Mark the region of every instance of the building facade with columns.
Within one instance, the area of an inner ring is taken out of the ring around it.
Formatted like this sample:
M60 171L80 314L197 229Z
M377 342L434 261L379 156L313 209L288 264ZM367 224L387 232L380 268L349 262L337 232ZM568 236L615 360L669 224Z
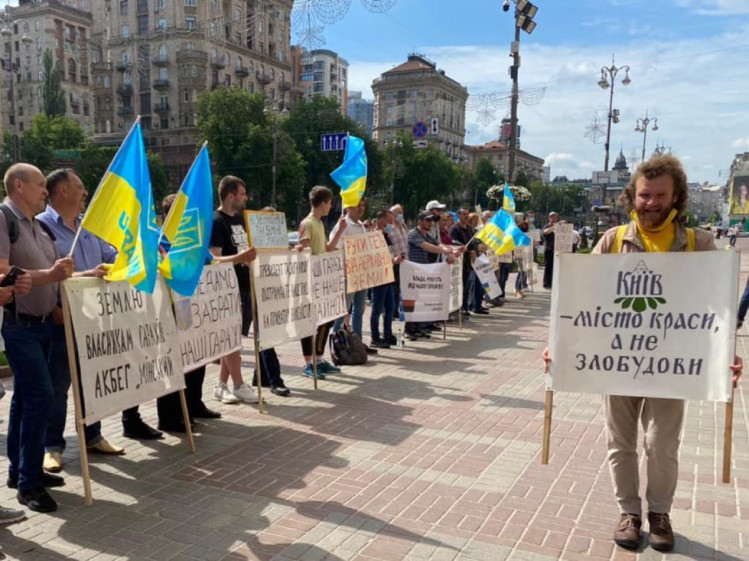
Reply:
M508 144L498 140L494 140L482 145L469 145L465 146L465 151L467 159L467 164L471 170L475 170L478 161L485 158L490 162L497 172L506 175L508 167ZM525 151L518 149L515 152L515 172L523 172L532 180L543 180L544 174L544 160Z
M415 125L422 122L426 127L425 136L416 137L436 146L454 161L463 161L464 151L466 101L468 97L467 88L448 76L431 61L419 54L410 54L407 61L384 73L372 83L372 89L375 97L373 138L383 147L389 139L402 131L411 136Z

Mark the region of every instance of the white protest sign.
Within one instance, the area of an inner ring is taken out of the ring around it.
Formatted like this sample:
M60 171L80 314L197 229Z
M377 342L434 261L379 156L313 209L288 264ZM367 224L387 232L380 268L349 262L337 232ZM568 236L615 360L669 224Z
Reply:
M250 245L257 249L288 249L289 245L286 223L285 214L278 212L245 211L244 216Z
M242 348L241 336L242 314L241 301L234 266L230 263L218 263L204 267L199 285L192 297L184 297L173 291L172 295L182 359L183 371L189 372Z
M554 267L550 338L550 389L558 391L718 401L728 401L731 394L731 376L729 365L733 364L739 256L736 252L709 251L678 253L635 253L608 255L559 254ZM704 271L721 271L720 275L707 275Z
M375 231L344 238L345 260L345 269L348 294L377 286L394 282L394 275L391 255L381 231Z
M541 243L541 230L537 229L532 229L527 232L527 233L535 243Z
M498 270L500 266L500 262L499 257L490 247L486 254L488 258L492 268L494 271Z
M316 327L343 316L347 313L345 298L346 292L345 287L344 258L342 249L337 251L311 256L311 294L315 310Z
M450 266L450 298L449 311L452 312L461 308L463 295L463 272L462 274L464 254L455 259L453 263Z
M257 311L257 326L260 349L268 349L287 342L301 339L313 335L315 331L315 320L310 291L310 250L306 249L301 253L296 251L270 252L258 252L256 259L252 262Z
M450 305L450 265L446 262L430 264L421 264L408 261L403 261L400 268L400 283L406 322L421 321L443 321L448 318Z
M499 264L506 263L512 263L513 261L513 252L511 251L507 251L497 256L498 262Z
M138 291L126 281L112 282L87 277L71 279L63 284L69 301L80 366L79 370L85 408L85 421L87 425L121 411L184 388L185 384L176 327L167 290L163 280L158 279L153 295Z
M573 240L573 224L567 223L563 224L559 223L554 226L554 248L555 252L568 253L572 252Z
M496 276L487 255L480 255L472 262L472 266L478 277L486 294L490 300L501 295L501 291Z

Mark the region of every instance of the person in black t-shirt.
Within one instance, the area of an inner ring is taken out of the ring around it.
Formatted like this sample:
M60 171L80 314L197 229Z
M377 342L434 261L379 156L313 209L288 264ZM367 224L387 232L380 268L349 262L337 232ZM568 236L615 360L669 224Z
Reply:
M554 229L557 223L565 223L559 221L559 215L555 212L549 213L549 222L542 232L542 236L544 243L544 254L545 262L544 266L543 287L546 289L552 289L553 270L554 258L555 236Z
M242 179L232 176L226 176L219 182L220 207L215 211L209 250L217 262L230 262L234 264L242 307L242 334L248 337L252 318L250 290L250 262L256 258L256 250L250 247L243 219L243 213L247 200L246 185ZM214 399L226 403L236 403L240 401L251 403L258 403L257 394L253 387L244 382L241 373L241 351L236 351L221 358L219 380L214 390ZM234 390L230 391L226 385L230 375L234 384Z

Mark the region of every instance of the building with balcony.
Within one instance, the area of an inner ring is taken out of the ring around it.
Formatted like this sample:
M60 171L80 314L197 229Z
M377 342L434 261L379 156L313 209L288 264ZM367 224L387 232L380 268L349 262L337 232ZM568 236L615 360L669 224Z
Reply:
M506 175L508 167L508 144L499 140L495 140L484 144L475 146L469 145L465 146L465 151L467 159L467 164L470 169L475 171L478 161L482 159L487 159L499 173ZM523 171L531 180L542 180L544 176L544 159L540 158L522 150L518 149L515 152L515 173Z
M426 127L426 133L421 139L435 145L454 161L462 161L465 156L463 149L465 134L465 108L468 92L466 88L448 76L431 61L419 54L410 54L406 62L384 73L372 83L372 88L375 96L374 107L374 127L373 136L383 148L388 139L402 131L411 136L415 125L422 122Z
M296 67L298 74L296 83L300 89L301 99L310 100L317 96L322 96L336 99L340 106L342 114L346 115L348 103L348 62L333 51L325 49L308 50L301 47L294 47L294 58L298 65Z
M147 147L162 155L172 185L179 185L193 160L199 136L197 125L197 99L200 92L221 87L239 87L251 93L262 92L276 105L288 105L291 81L290 46L290 16L293 0L181 0L175 3L164 0L121 0L110 2L88 0L96 23L89 44L96 115L94 127L94 141L100 144L118 145L139 114Z
M2 78L2 129L9 128L19 134L30 127L32 117L43 110L42 101L42 89L44 78L43 56L46 50L50 50L61 71L61 84L66 96L66 114L77 122L88 133L93 132L94 112L90 62L88 52L88 42L94 23L91 12L87 8L86 0L77 0L64 3L54 0L20 0L19 5L6 7L8 19L14 23L7 28L10 33L1 35L3 65ZM10 83L13 79L13 104L10 98L11 92ZM6 68L9 57L11 68Z
M363 99L362 92L358 91L349 91L348 116L363 125L366 129L369 136L371 137L374 129L374 101Z

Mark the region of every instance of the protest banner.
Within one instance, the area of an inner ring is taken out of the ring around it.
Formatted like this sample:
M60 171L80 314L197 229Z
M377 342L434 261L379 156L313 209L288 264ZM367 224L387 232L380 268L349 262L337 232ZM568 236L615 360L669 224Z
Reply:
M162 280L157 280L153 295L137 290L126 281L110 282L95 278L77 278L66 281L64 285L69 303L79 360L79 368L85 406L85 423L89 425L108 416L185 387L177 330L167 290Z
M573 240L573 225L570 223L557 223L554 227L554 252L567 253L572 252Z
M488 257L485 255L480 255L472 261L472 266L478 277L486 294L490 300L501 295L501 291L495 274Z
M463 291L463 276L462 272L464 255L460 255L450 266L450 296L449 311L452 312L460 309L462 305Z
M406 322L435 321L444 321L448 318L450 310L450 265L446 262L430 264L421 264L408 261L403 261L400 268L400 285Z
M289 249L289 244L286 223L285 214L280 212L245 211L244 216L250 246L260 250L271 249Z
M526 233L530 236L534 243L541 243L541 230L539 229L533 228L535 229L531 229Z
M345 301L346 289L345 291L344 261L343 250L311 256L311 294L314 305L316 327L343 316L347 313Z
M315 319L310 290L310 250L306 249L302 252L259 252L256 259L252 262L257 317L256 322L257 340L260 350L268 349L287 342L301 339L315 334Z
M549 346L552 359L549 382L551 390L662 398L726 401L730 399L732 386L729 366L733 364L738 272L738 254L714 251L694 253L641 253L593 256L562 254L558 256L554 272ZM703 271L721 271L721 275L705 275Z
M375 231L344 238L346 287L348 293L356 292L381 285L394 282L394 275L391 255L381 231Z
M488 258L493 271L497 271L500 267L500 263L499 256L493 251L489 247L486 254Z
M183 370L186 373L192 371L232 352L242 348L241 334L242 316L241 301L234 266L230 263L217 263L203 268L199 285L192 297L184 297L172 291L177 331L179 339Z
M507 251L497 256L498 262L499 264L506 263L513 263L513 251ZM525 247L527 246L522 246Z

